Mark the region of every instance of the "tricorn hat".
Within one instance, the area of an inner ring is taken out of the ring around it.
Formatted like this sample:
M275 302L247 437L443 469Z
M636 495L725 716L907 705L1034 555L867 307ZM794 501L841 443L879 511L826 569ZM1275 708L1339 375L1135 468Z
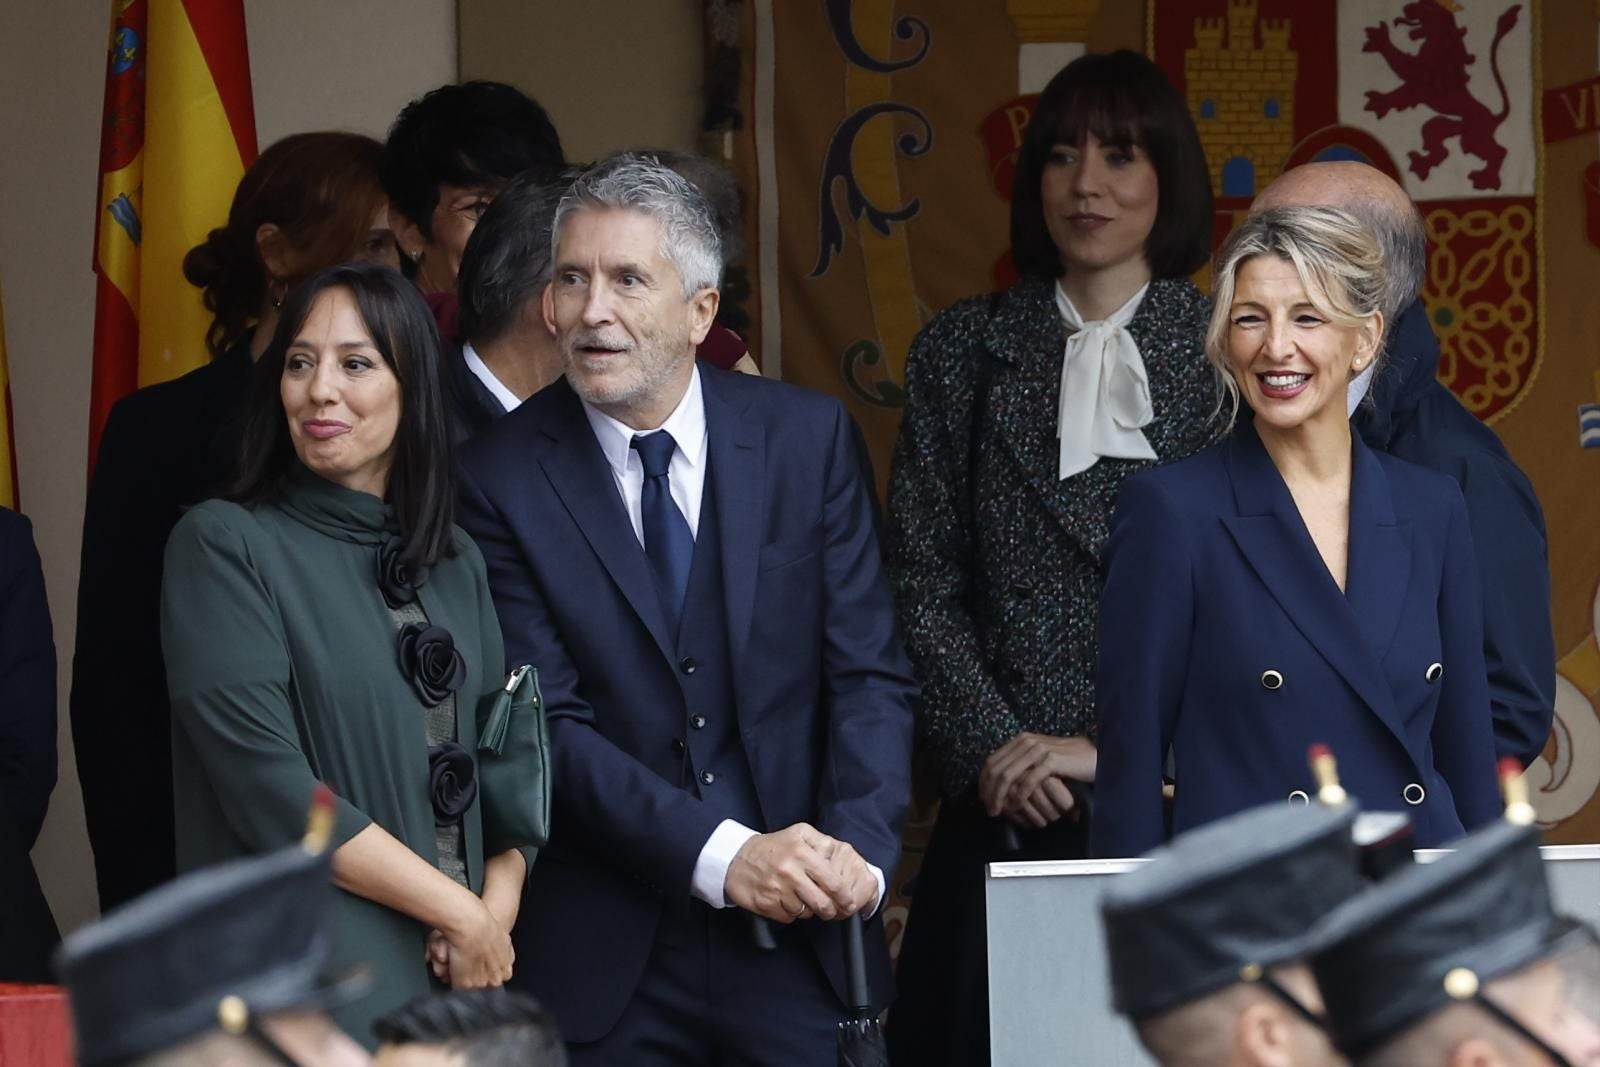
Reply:
M1240 982L1261 980L1267 968L1302 957L1307 932L1330 912L1365 888L1352 831L1356 813L1350 804L1335 807L1275 805L1248 810L1186 833L1150 853L1150 862L1110 882L1101 903L1115 1009L1136 1020L1147 1019Z
M330 981L323 974L332 950L332 924L336 901L328 854L308 834L308 843L190 873L121 907L64 939L55 963L69 994L79 1062L85 1067L120 1063L160 1051L211 1031L245 1032L253 1018L290 1009L324 1007L347 1001L364 987L363 974Z
M1352 1058L1369 1054L1445 1005L1475 997L1481 984L1517 970L1551 953L1575 926L1555 913L1542 863L1536 827L1501 821L1473 834L1436 861L1403 869L1328 916L1313 934L1309 961L1324 996L1327 1026L1338 1048Z

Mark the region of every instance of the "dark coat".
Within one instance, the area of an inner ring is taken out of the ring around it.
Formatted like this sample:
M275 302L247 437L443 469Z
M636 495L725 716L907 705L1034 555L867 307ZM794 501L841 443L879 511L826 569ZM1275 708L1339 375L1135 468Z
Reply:
M164 546L183 509L215 494L232 474L238 439L238 425L252 370L248 335L218 359L179 378L130 393L113 407L104 430L86 502L70 710L75 751L102 910L108 910L175 876L168 692L159 636L159 610Z
M499 400L468 366L460 343L445 347L443 354L446 397L451 419L452 438L459 446L474 437L507 413Z
M889 487L888 559L900 618L925 693L918 719L919 741L938 762L945 797L916 886L897 971L900 997L890 1015L889 1040L896 1062L977 1066L989 1058L983 870L990 859L1072 859L1084 854L1084 826L1064 819L1044 833L1005 834L972 803L976 778L990 754L1023 730L1059 736L1092 734L1094 727L1095 619L1103 574L1101 555L1118 489L1130 473L1150 467L1148 462L1104 459L1076 476L1060 480L1057 412L1067 330L1056 306L1053 281L1026 278L1005 293L966 300L935 317L920 334L907 359L907 399ZM1186 280L1154 281L1129 326L1147 370L1155 415L1144 433L1162 462L1180 458L1206 446L1217 432L1215 378L1201 348L1211 302Z
M29 855L43 823L57 775L56 656L41 564L28 519L17 513L0 507L0 981L51 982L49 957L58 939L57 929L37 880Z
M1475 418L1436 377L1441 355L1422 304L1414 303L1397 321L1388 344L1388 354L1368 397L1354 416L1355 427L1370 447L1453 477L1462 490L1477 558L1484 600L1485 655L1498 753L1528 764L1539 755L1550 733L1555 703L1555 662L1545 521L1533 487L1492 430Z
M1151 464L1106 458L1074 478L1058 478L1057 406L1066 333L1050 282L1028 278L1001 295L967 300L938 315L921 333L906 362L907 397L889 486L888 561L911 656L924 689L918 736L939 759L946 797L970 791L987 756L1021 731L1063 736L1091 734L1094 723L1095 616L1102 578L1100 558L1118 488L1126 476ZM1201 349L1211 302L1186 280L1153 281L1129 328L1147 368L1155 415L1144 433L1162 462L1190 455L1216 437L1217 384Z
M392 509L374 496L337 487L297 466L276 497L251 509L215 499L187 512L168 543L162 623L172 697L178 861L184 872L284 847L302 836L314 784L324 782L336 793L335 849L374 822L430 863L438 858L423 707L396 650L398 625L379 588L378 548L395 530ZM406 914L349 893L339 893L331 969L370 964L373 982L364 995L331 1011L337 1022L361 1043L371 1045L370 1022L431 990L423 953L429 928ZM501 643L480 554L458 533L459 552L431 566L415 593L429 624L447 630L466 668L455 696L455 740L475 753L477 700L503 684ZM468 881L481 892L483 857L477 800L461 819Z
M553 837L531 872L517 932L517 984L534 990L556 1014L569 1041L594 1041L610 1029L634 994L664 911L687 903L695 861L721 818L716 808L677 784L675 747L690 713L679 671L693 671L693 660L679 661L644 554L578 397L564 378L538 393L466 448L459 518L484 554L505 640L507 664L536 663L549 722L553 757ZM870 491L849 416L838 401L789 386L700 366L708 439L707 501L716 517L738 735L768 832L802 820L848 843L891 878L910 796L911 680L879 558ZM810 923L806 932L843 1005L842 924ZM869 930L869 972L878 1004L887 1001L888 953L877 922Z
M1093 849L1105 856L1136 856L1165 841L1161 777L1169 747L1176 767L1173 834L1254 806L1294 799L1316 792L1306 753L1314 742L1331 746L1346 790L1368 809L1406 811L1421 847L1440 847L1501 813L1483 658L1482 602L1464 503L1450 479L1370 450L1355 437L1350 491L1347 581L1343 594L1333 581L1281 476L1245 415L1230 439L1188 460L1133 477L1125 483L1107 549L1107 577L1100 609L1099 726Z

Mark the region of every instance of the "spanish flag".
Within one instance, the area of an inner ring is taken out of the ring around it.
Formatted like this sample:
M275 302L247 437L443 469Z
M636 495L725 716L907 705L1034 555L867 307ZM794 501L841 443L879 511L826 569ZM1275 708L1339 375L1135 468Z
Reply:
M100 434L113 403L136 388L178 376L207 361L204 339L210 321L199 292L185 281L180 268L185 253L226 221L234 190L257 152L243 0L113 0L102 134L94 267L97 278L95 335L90 420L90 464L98 454Z
M0 308L0 507L15 509L19 508L19 499L13 424L13 413L6 358L3 308Z

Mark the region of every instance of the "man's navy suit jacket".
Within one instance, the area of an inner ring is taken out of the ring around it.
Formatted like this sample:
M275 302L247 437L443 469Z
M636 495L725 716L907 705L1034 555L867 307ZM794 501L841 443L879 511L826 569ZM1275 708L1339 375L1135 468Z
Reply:
M0 981L51 982L49 960L58 938L56 927L29 857L44 821L57 774L56 658L41 563L27 517L0 507Z
M671 742L683 736L688 717L672 635L616 484L576 394L563 378L490 427L465 450L459 520L484 553L511 665L537 666L553 743L553 838L531 872L516 935L516 983L552 1007L569 1041L597 1040L611 1028L639 983L664 906L685 906L698 854L723 816L677 783L681 761ZM700 365L709 447L706 493L716 504L738 730L767 832L803 821L847 842L892 879L910 790L913 683L880 562L875 511L854 425L841 404L821 394ZM839 924L811 923L810 938L835 989L842 990L843 944ZM869 970L877 1003L888 1000L888 956L881 937L869 938Z
M1161 775L1169 745L1177 769L1172 831L1176 833L1253 806L1316 793L1306 754L1314 742L1332 746L1346 790L1369 810L1399 810L1411 816L1419 846L1439 846L1499 816L1500 809L1483 642L1481 593L1462 494L1448 478L1371 450L1353 438L1346 587L1342 593L1324 563L1281 476L1244 413L1231 438L1188 459L1131 477L1123 485L1107 549L1108 576L1100 606L1098 771L1093 846L1100 855L1137 856L1164 840Z
M1538 758L1550 736L1556 697L1555 649L1551 618L1546 528L1542 510L1529 478L1516 465L1494 431L1472 415L1436 377L1442 356L1425 308L1419 300L1399 316L1386 343L1387 352L1368 397L1353 416L1353 426L1369 447L1452 476L1464 495L1484 596L1485 650L1497 750L1527 765Z

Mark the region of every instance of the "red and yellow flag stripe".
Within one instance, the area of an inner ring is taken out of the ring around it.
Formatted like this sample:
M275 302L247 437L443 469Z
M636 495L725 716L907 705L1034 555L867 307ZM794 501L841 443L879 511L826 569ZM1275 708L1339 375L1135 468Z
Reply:
M99 436L113 403L134 389L178 376L207 362L203 339L210 320L198 292L181 277L183 255L225 221L235 188L257 152L243 0L113 0L102 136L94 267L97 278L95 340L90 419L90 464L98 453Z

